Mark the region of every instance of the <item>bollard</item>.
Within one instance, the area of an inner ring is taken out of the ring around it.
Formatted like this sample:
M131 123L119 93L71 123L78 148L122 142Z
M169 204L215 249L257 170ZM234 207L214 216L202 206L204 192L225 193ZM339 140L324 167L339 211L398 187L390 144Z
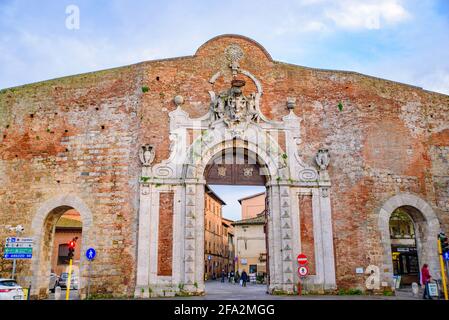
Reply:
M60 286L58 286L55 288L54 299L55 300L61 300L62 290Z
M412 285L412 293L414 297L417 297L419 293L419 285L415 282L413 282Z

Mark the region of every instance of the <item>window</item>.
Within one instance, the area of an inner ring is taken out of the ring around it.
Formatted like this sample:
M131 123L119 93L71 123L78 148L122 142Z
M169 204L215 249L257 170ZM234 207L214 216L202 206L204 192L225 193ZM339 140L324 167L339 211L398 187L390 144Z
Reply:
M69 248L68 244L60 244L58 250L58 265L62 265L69 264Z
M250 265L249 268L249 272L250 274L257 273L257 265Z

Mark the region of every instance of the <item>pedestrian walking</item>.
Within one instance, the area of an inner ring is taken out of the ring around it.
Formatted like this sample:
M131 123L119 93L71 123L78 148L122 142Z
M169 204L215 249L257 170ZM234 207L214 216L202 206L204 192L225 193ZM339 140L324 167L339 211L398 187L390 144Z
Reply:
M421 270L421 275L422 285L424 286L424 290L423 299L432 299L429 292L429 282L430 282L432 278L428 269L428 265L426 264L424 264Z
M225 281L225 275L226 277L225 271L226 270L222 269L221 276L221 282L224 283Z
M246 284L248 280L248 276L245 270L243 270L241 277L242 286L245 287L246 287Z
M229 281L230 283L234 283L234 273L232 270L230 273Z
M235 283L239 283L240 279L240 276L239 271L236 271L235 276Z

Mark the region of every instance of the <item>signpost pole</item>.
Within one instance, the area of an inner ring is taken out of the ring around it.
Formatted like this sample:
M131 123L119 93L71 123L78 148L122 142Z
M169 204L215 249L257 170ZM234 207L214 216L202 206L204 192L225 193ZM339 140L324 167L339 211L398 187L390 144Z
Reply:
M93 262L89 261L88 264L89 265L88 270L88 282L87 295L87 299L86 297L87 301L89 299L90 289L90 285L91 269L91 263Z
M89 248L86 252L86 257L88 260L88 278L87 283L88 281L87 292L87 299L89 299L90 291L90 281L91 276L92 262L95 258L96 256L96 252L94 248Z
M448 295L446 283L446 273L444 264L443 259L442 250L441 239L438 239L438 248L440 261L441 273L442 279L442 283L444 294L445 300L448 300Z
M71 257L69 264L69 271L68 278L66 286L66 300L69 300L70 290L71 282L72 266L72 259Z
M14 259L13 262L12 278L14 280L15 280L16 266L16 259ZM16 237L20 236L19 235L19 233L16 229Z
M17 268L17 260L27 260L32 258L33 244L33 238L18 238L18 236L22 231L16 230L16 237L7 237L5 246L3 258L9 260L13 260L12 269L12 274L11 278L14 279L16 278Z
M13 281L15 279L16 265L16 259L13 259L13 266L12 273L12 277Z

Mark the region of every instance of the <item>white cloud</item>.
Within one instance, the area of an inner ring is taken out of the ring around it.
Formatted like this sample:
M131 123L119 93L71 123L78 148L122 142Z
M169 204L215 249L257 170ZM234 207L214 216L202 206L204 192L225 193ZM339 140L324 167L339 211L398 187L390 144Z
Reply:
M335 2L334 5L325 10L325 16L332 20L338 27L353 29L380 29L385 24L394 24L402 22L408 19L410 15L404 7L396 0L367 1L347 0Z

